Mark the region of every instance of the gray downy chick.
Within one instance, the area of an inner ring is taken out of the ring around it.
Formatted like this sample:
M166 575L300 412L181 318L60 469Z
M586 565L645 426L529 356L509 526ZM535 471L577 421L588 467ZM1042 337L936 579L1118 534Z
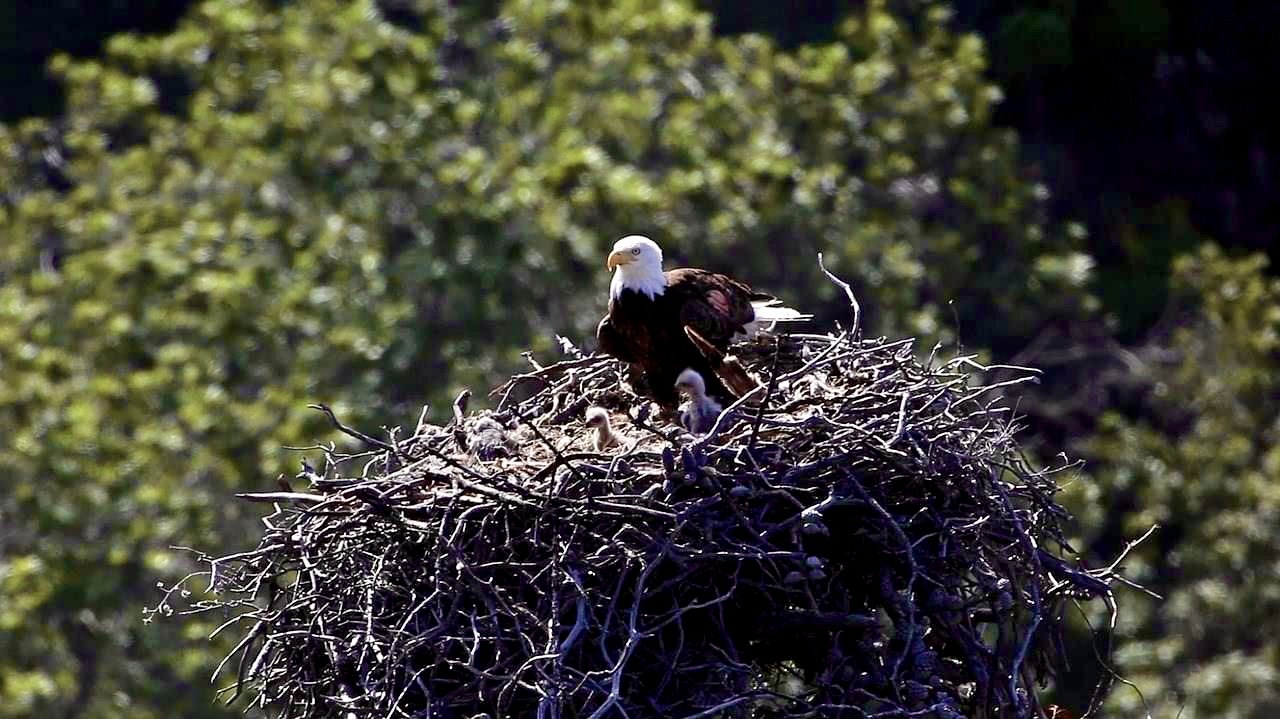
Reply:
M467 434L468 448L477 458L486 461L509 456L517 449L517 442L508 432L506 427L492 416L482 416L475 419L472 423Z
M681 372L675 385L677 392L689 399L680 407L679 421L684 428L694 434L705 434L711 430L722 411L721 404L707 395L703 377L696 371L690 368Z

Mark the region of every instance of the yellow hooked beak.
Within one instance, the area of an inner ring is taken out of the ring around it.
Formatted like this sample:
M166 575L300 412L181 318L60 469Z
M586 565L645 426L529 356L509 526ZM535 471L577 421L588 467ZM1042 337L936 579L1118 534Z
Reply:
M615 250L608 256L607 263L607 268L611 271L619 266L629 264L633 258L630 252L623 250Z

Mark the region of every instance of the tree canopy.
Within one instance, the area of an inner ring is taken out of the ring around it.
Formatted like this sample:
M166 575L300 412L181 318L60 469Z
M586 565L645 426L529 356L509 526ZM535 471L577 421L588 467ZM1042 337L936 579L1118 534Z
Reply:
M1151 377L1150 409L1135 417L1109 411L1085 451L1098 460L1093 480L1077 487L1082 526L1104 538L1133 534L1154 523L1163 527L1139 553L1134 577L1165 597L1161 602L1136 602L1119 632L1124 641L1118 658L1120 671L1141 687L1158 716L1257 717L1273 715L1279 708L1280 647L1274 640L1280 597L1272 575L1280 554L1274 534L1280 506L1280 386L1276 377L1280 355L1280 281L1263 273L1268 263L1262 255L1231 259L1213 244L1175 262L1171 290L1176 302L1162 340L1139 354ZM1138 694L1119 692L1113 702L1120 715L1135 715L1143 708Z

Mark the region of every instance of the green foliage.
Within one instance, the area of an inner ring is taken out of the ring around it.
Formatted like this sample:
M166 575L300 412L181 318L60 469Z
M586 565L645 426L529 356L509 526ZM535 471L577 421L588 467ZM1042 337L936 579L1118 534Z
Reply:
M214 662L199 625L142 627L140 609L184 570L166 548L174 543L214 549L238 544L249 512L227 500L231 490L262 487L287 466L281 447L323 436L304 403L323 400L362 423L402 420L418 402L441 399L462 383L482 388L529 346L546 350L555 330L584 341L602 311L604 249L624 232L650 233L680 259L734 272L805 307L842 302L816 274L815 251L856 282L880 331L948 335L951 298L961 317L982 321L964 339L986 345L1008 344L1049 322L1088 313L1091 260L1078 249L1083 236L1044 223L1045 189L1021 179L1014 136L989 126L999 91L985 81L982 41L949 31L946 8L932 5L909 19L874 1L841 26L836 42L784 52L757 35L717 40L707 17L682 0L598 4L507 2L499 10L422 1L415 28L388 23L372 2L206 0L171 35L115 37L100 60L57 59L51 67L68 89L66 117L0 128L0 436L6 489L0 497L0 717L78 710L85 716L213 716L205 679ZM193 90L181 103L165 92L176 79Z
M1130 564L1138 580L1164 595L1164 601L1129 601L1122 616L1119 667L1152 701L1155 716L1212 717L1273 717L1280 708L1280 590L1274 578L1280 555L1275 527L1280 526L1280 280L1265 275L1266 258L1255 256L1234 260L1209 245L1175 261L1172 289L1180 305L1192 313L1149 357L1156 405L1139 420L1110 414L1087 450L1101 464L1094 483L1078 485L1083 525L1133 537L1154 522L1163 527ZM1120 690L1112 700L1118 716L1135 716L1141 707L1137 694Z
M1193 251L1208 240L1190 220L1185 203L1170 203L1159 207L1131 211L1114 229L1115 238L1108 261L1096 273L1095 290L1101 302L1114 310L1116 335L1124 341L1142 341L1169 305L1174 259L1178 256Z

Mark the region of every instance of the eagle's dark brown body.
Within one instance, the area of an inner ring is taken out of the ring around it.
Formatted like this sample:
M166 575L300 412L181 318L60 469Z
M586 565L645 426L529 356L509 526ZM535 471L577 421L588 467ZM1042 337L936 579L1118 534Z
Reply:
M652 398L664 407L673 408L679 403L675 385L679 373L688 367L698 371L706 381L708 394L728 403L733 398L720 381L704 356L688 338L684 328L689 327L723 352L737 334L743 333L757 317L751 302L774 300L770 295L755 292L748 286L727 276L699 269L682 268L666 271L667 286L664 293L652 297L630 289L624 289L609 302L609 313L598 325L597 338L600 351L637 366L644 371Z

